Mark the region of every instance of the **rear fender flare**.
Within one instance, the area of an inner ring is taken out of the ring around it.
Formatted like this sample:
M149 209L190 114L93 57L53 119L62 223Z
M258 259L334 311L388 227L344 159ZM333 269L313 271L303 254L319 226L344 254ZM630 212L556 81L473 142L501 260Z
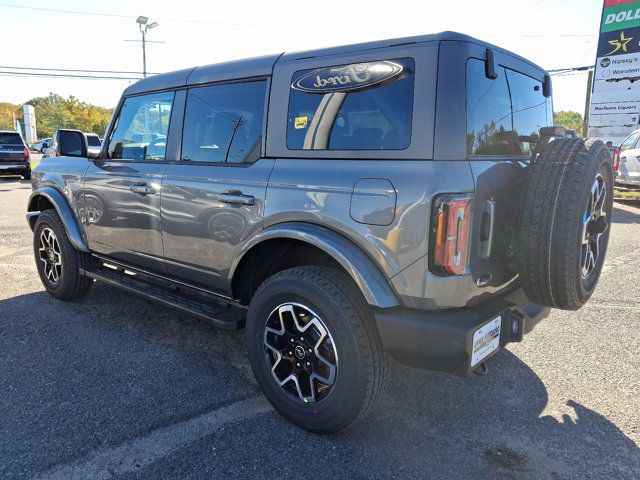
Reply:
M64 226L67 235L74 247L83 252L90 252L82 230L72 209L63 193L52 187L44 187L33 192L30 197L28 203L28 212L26 216L32 231L36 220L41 212L38 208L39 199L45 199L54 207Z
M375 265L374 261L365 254L362 249L339 233L317 225L301 222L287 222L269 227L258 234L245 244L237 256L229 271L229 281L231 285L236 270L242 259L252 248L265 241L280 238L288 238L302 241L312 245L324 251L340 264L352 278L370 305L382 308L394 307L399 305L398 300L382 271Z

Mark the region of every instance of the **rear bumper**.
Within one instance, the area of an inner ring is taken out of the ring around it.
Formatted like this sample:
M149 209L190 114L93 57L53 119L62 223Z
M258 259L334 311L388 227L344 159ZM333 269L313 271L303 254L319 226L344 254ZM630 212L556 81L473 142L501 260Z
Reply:
M492 355L508 343L521 341L524 334L529 333L537 323L549 315L551 309L530 302L521 289L472 308L463 308L434 312L404 308L380 309L375 312L376 321L385 350L395 359L408 366L446 372L462 376L468 375L472 369L471 361L473 334L480 327L498 316L502 316L502 321L499 348Z
M8 163L0 163L0 175L21 175L30 169L29 163L16 163L10 162L12 163L6 162Z

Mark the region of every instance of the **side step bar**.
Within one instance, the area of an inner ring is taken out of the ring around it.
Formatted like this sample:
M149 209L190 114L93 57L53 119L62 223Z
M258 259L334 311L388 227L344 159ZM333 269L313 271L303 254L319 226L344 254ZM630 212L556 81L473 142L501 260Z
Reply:
M246 310L229 304L218 303L209 298L191 292L184 288L169 288L150 282L138 279L136 274L125 273L123 268L109 268L97 262L90 267L81 271L83 275L105 283L131 293L211 322L215 326L224 330L238 330L244 328L246 317Z

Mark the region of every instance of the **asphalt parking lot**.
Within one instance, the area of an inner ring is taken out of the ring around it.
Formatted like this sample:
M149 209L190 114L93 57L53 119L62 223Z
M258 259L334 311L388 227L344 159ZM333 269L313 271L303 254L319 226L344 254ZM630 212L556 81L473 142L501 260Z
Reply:
M579 312L555 312L520 344L512 344L489 361L489 374L465 379L393 365L390 387L380 406L366 421L334 436L313 436L287 423L272 411L253 380L245 354L242 333L221 332L205 323L99 284L79 303L58 302L43 291L32 256L31 233L24 218L30 183L13 179L0 179L0 454L0 478L109 478L182 479L227 478L302 478L565 479L640 479L640 295L640 204L616 204L610 248L604 272L593 300Z

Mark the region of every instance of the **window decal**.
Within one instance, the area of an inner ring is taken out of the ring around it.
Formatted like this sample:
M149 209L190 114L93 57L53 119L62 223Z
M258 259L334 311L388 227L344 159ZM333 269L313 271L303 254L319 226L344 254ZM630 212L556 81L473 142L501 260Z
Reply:
M403 78L405 70L403 66L391 61L376 61L317 69L303 76L292 84L292 88L305 92L323 94L337 91L346 92L360 90L392 80L398 80Z

